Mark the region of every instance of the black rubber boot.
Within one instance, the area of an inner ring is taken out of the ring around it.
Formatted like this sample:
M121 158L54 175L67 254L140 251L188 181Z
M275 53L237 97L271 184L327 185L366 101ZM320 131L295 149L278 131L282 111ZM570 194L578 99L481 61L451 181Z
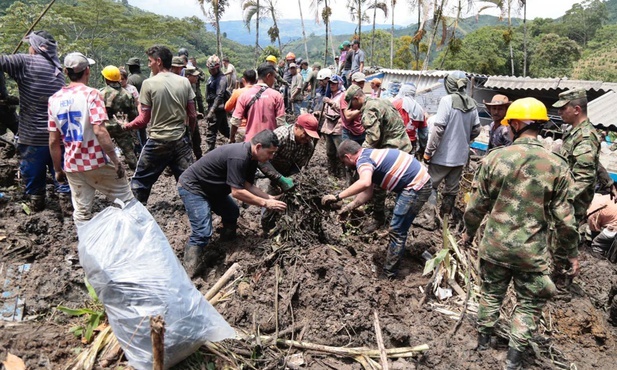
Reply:
M490 348L490 344L491 336L490 334L479 333L478 338L478 340L476 350L479 351L484 351L489 349Z
M523 352L521 352L513 348L509 348L506 359L506 364L504 369L507 370L518 370L522 369L522 362Z
M223 242L235 240L237 237L237 224L223 224L223 227L220 232L220 238L219 240Z
M203 246L191 245L187 244L185 248L183 261L183 265L189 277L192 278L198 273L201 267L201 261L203 254L205 248Z
M30 195L30 202L31 210L34 212L39 212L44 210L46 205L46 198L44 194L40 195Z
M150 193L150 191L143 189L132 189L133 194L135 198L145 206L147 203Z
M440 208L440 215L442 218L446 215L451 215L454 205L456 197L456 195L449 195L449 194L443 196L442 201Z

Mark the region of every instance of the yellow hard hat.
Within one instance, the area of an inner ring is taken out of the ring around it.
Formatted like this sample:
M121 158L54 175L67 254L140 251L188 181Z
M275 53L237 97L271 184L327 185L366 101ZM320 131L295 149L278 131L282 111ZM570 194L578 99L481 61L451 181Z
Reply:
M514 119L524 121L536 121L545 122L549 120L546 107L540 100L533 98L522 98L512 102L508 109L504 118L501 122L502 125L508 125L510 120Z
M266 61L270 62L277 63L277 58L273 55L269 55L266 59Z
M103 77L107 80L115 82L120 82L121 80L121 74L119 68L115 66L109 65L104 68L101 73L102 73Z

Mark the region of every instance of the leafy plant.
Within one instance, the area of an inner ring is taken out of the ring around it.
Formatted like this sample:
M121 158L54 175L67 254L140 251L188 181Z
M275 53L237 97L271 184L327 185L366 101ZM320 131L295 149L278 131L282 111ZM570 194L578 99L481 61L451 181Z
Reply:
M90 302L86 302L86 307L74 309L59 305L57 309L66 314L72 316L82 317L85 316L85 320L83 324L74 326L69 329L75 336L81 338L82 342L86 343L90 343L92 339L94 331L105 318L105 313L103 305L99 300L93 288L85 278L84 280L87 290L91 300Z

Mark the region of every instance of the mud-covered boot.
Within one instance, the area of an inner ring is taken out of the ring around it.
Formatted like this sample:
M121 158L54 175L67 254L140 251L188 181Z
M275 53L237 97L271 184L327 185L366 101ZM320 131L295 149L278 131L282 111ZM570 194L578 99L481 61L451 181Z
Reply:
M476 350L479 351L484 351L489 349L490 345L491 335L489 334L479 333L478 336L478 340Z
M223 228L220 231L220 238L219 240L223 242L235 240L237 237L237 224L223 224Z
M504 370L518 370L522 369L522 362L523 352L521 352L515 349L510 347L507 354L505 368L504 366Z
M442 218L446 215L451 215L454 205L456 197L456 195L449 195L449 194L443 196L441 205L439 211L439 213Z
M45 195L30 195L30 206L32 211L35 212L40 212L44 210L46 205L46 199Z
M60 207L64 216L69 217L73 215L73 211L74 211L72 203L71 193L58 193Z
M184 253L183 264L188 276L192 279L198 273L201 267L201 261L204 250L204 246L190 245L186 245Z

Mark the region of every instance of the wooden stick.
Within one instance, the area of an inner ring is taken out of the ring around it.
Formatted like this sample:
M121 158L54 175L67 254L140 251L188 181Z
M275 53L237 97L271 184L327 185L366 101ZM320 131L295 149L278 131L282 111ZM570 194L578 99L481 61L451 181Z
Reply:
M52 0L42 12L39 16L31 26L26 32L14 50L12 54L18 53L17 52L23 43L23 39L30 34L42 18L47 12L51 7L54 4L55 0Z
M151 334L152 347L153 357L153 370L164 370L164 343L165 323L161 315L159 315L150 318Z
M274 303L275 327L275 340L278 339L279 333L279 318L278 313L279 303L278 299L279 295L279 266L277 263L275 266L275 282Z
M384 345L379 320L378 314L376 310L374 310L374 324L376 336L377 343L380 354L380 359L382 370L389 370L385 346Z
M336 347L306 342L295 341L282 339L279 339L275 342L280 345L334 354L337 355L353 357L356 356L363 355L375 358L380 358L380 351L368 348L360 347L349 348L343 347ZM386 349L385 350L387 356L395 358L402 357L414 357L428 350L429 346L425 344L413 347L406 347ZM270 341L274 338L271 336L260 336L257 338L251 335L242 335L239 333L240 338L245 340L258 339L262 342Z
M206 300L210 301L218 292L231 278L235 273L241 269L241 267L238 263L234 263L224 274L208 291L205 295Z

